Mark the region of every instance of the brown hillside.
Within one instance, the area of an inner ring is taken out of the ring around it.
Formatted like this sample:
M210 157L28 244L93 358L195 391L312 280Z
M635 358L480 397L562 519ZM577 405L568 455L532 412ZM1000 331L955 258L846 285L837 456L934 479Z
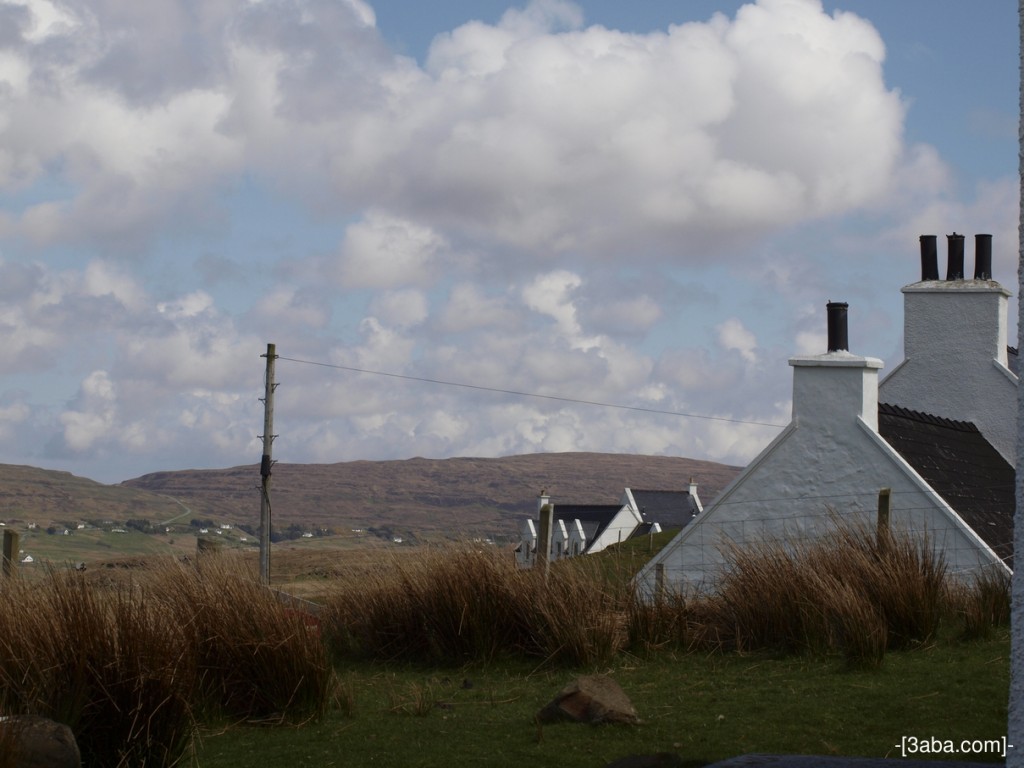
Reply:
M706 505L739 472L737 467L684 458L586 453L528 454L494 459L460 458L437 460L419 458L397 461L360 461L322 465L274 464L271 491L274 527L296 522L340 528L388 527L396 532L414 535L513 535L521 518L534 512L537 494L545 488L555 503L616 503L624 489L684 490L691 476L698 484L698 492ZM190 509L193 516L235 523L259 522L259 470L257 465L218 470L197 470L154 473L121 483L121 488L147 491L175 499Z
M0 520L14 520L19 519L43 525L62 523L66 525L91 520L125 520L137 518L163 522L183 514L185 509L172 499L154 494L141 488L106 485L65 472L18 465L0 465Z

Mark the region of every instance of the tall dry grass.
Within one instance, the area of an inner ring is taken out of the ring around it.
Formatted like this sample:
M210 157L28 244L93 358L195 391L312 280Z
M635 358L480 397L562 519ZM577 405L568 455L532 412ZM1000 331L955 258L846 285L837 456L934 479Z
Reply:
M646 602L631 594L623 576L594 556L554 563L548 572L518 569L507 552L469 547L407 551L339 580L315 618L259 584L253 565L223 554L192 564L164 561L118 582L100 583L79 573L53 571L33 583L0 582L5 608L0 614L0 713L44 715L72 727L87 766L173 766L187 762L198 721L297 722L317 717L332 704L351 712L355 702L336 676L331 662L354 657L454 665L520 656L578 668L606 662L626 648L654 653L663 648L730 650L775 649L791 653L840 653L854 666L877 666L888 649L912 647L933 639L942 620L960 620L964 637L981 637L1009 618L1009 580L989 571L970 583L951 582L942 559L925 540L895 534L881 541L872 532L838 525L831 535L792 547L774 542L726 548L727 564L717 590L704 596L663 595Z
M723 546L725 564L716 590L699 596L659 595L652 601L632 600L629 607L630 646L646 650L668 644L690 648L738 650L772 649L787 653L843 653L850 665L873 667L881 663L886 650L921 645L934 637L944 615L949 614L950 581L943 558L926 538L893 531L882 539L872 530L838 522L832 531L817 539L795 543L775 540Z
M167 561L152 577L152 584L161 590L160 603L182 628L186 651L197 667L196 703L204 717L220 717L267 722L298 722L321 716L334 689L333 671L317 622L302 611L294 609L260 583L251 564L229 556L219 555L203 557L194 567Z
M479 550L467 546L425 550L420 555L394 558L359 578L339 585L327 601L323 624L337 655L451 664L516 655L538 657L561 663L588 665L608 660L620 650L625 640L621 624L621 603L609 586L596 578L597 572L580 567L582 563L559 563L546 578L541 570L519 570L507 553L492 549Z
M95 766L174 765L185 756L193 734L191 695L195 677L194 663L184 651L183 636L176 622L127 585L100 591L76 574L52 572L41 583L4 585L5 610L0 613L0 708L19 714L38 714L71 726L86 764Z
M174 766L189 760L198 716L291 723L319 716L336 690L333 671L318 630L282 603L235 560L219 558L196 567L169 561L131 574L131 579L103 584L78 573L53 571L30 584L14 581L1 584L5 609L0 614L0 711L16 714L38 714L68 725L75 734L85 764L92 766Z
M968 583L954 584L951 591L950 600L953 609L962 622L962 637L967 640L989 638L995 628L1009 626L1011 603L1011 577L1003 571L994 569L985 569L976 574Z

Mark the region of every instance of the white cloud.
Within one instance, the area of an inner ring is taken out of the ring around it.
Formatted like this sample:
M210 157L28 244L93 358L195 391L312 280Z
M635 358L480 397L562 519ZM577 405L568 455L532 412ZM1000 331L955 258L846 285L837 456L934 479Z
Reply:
M469 330L500 327L510 330L518 323L517 315L505 296L488 296L482 286L470 283L459 283L453 287L446 303L439 313L435 324L439 332L457 333Z
M258 453L263 337L273 338L287 355L344 366L520 392L759 421L787 412L790 355L824 351L822 304L849 289L874 344L896 345L899 297L877 300L883 270L923 232L992 231L999 275L1007 282L1016 269L1017 179L984 182L965 200L951 164L933 147L903 145L905 103L884 78L885 47L873 27L848 13L826 14L817 0L758 0L730 17L631 34L584 23L581 6L562 0L534 0L490 23L472 21L436 38L422 65L389 49L366 0L169 0L151 5L119 0L0 0L0 195L0 329L7 341L9 386L0 389L0 451L56 454L129 460L160 455L224 465ZM281 449L290 461L573 450L625 450L743 461L774 434L765 427L632 412L281 362ZM850 213L889 222L883 232L851 237Z
M73 452L83 452L91 448L93 444L107 436L114 425L117 407L116 388L107 371L94 371L82 382L80 391L74 407L61 414L60 420L64 427L63 437L65 445Z
M394 291L387 291L375 297L370 306L370 311L385 324L403 328L408 328L421 324L427 319L429 307L427 297L421 291L409 289Z
M756 363L757 340L755 335L745 327L739 318L731 317L716 327L719 344L725 349L739 352L743 359L749 363Z
M339 285L345 290L364 288L391 288L429 284L436 275L439 267L437 260L438 253L445 245L444 239L431 229L400 218L379 212L370 212L363 220L347 228L339 259L337 275Z

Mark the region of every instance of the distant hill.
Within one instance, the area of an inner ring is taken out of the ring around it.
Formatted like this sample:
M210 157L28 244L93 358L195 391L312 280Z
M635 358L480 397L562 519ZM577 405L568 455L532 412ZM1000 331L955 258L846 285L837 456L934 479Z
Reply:
M363 528L387 525L397 532L434 534L461 531L475 535L515 533L520 519L535 512L539 491L548 490L554 503L616 503L625 487L664 490L684 490L692 476L703 501L708 502L737 474L739 468L711 462L674 457L584 453L553 453L491 458L414 459L394 461L360 461L320 465L274 464L271 485L274 526L292 521L314 524ZM235 523L259 521L259 469L253 465L221 470L161 472L126 481L121 486L171 496L193 509L198 515Z
M0 464L0 520L23 520L45 526L58 523L68 525L91 520L125 520L135 518L163 521L181 515L185 510L174 500L142 489L119 485L106 485L65 472L18 465Z
M711 462L671 457L584 453L522 455L491 459L467 458L360 461L321 465L278 463L273 468L271 495L274 528L295 524L341 529L382 527L411 536L514 535L520 519L535 512L537 495L545 489L557 503L615 503L624 489L684 490L691 476L698 484L698 492L706 505L737 473L739 468ZM260 470L257 465L211 470L185 470L153 473L115 485L104 485L66 473L12 465L0 465L0 520L25 519L44 525L89 520L125 520L134 518L185 523L194 518L226 523L258 525Z

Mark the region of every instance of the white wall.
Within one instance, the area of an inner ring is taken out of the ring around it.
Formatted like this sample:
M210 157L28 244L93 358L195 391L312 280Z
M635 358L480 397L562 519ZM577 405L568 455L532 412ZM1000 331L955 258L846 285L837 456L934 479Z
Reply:
M608 547L619 543L628 539L638 524L642 521L637 513L627 505L623 505L610 523L591 544L587 554L599 552Z
M645 594L653 594L657 563L663 563L666 588L682 591L707 588L715 582L725 561L719 549L724 543L816 537L833 526L832 511L847 519L871 523L876 519L878 490L891 487L893 529L927 532L936 547L944 550L950 569L961 571L1001 562L877 433L877 379L881 361L840 352L812 358L795 358L790 361L794 368L794 418L790 425L686 528L642 569L636 580Z

